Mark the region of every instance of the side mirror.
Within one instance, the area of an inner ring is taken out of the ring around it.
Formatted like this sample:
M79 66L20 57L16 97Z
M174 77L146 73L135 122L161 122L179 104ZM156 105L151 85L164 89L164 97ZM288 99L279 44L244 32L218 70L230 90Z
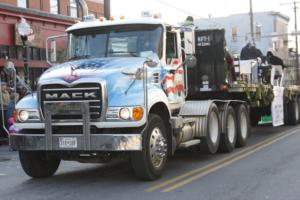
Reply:
M67 39L67 35L65 34L63 35L51 36L47 38L46 43L46 60L50 66L56 63L58 63L66 60Z
M56 47L56 41L54 40L53 39L50 43L50 62L52 63L56 63L57 62Z
M192 68L196 67L197 63L197 60L195 56L187 56L185 62L185 63L187 67L188 68Z

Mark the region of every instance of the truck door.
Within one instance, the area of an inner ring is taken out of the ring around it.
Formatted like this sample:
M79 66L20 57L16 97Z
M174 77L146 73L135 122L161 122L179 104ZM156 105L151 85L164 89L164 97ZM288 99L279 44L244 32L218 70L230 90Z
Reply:
M163 82L164 89L168 96L168 99L172 102L179 102L183 101L184 97L184 72L182 67L178 67L181 65L182 61L180 45L180 36L179 32L175 31L168 31L166 35L166 69L167 73L165 75Z

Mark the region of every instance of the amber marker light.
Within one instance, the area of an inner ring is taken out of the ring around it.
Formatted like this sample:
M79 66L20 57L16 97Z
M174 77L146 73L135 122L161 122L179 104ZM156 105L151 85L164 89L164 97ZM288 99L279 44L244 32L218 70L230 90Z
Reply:
M17 111L15 109L13 112L13 116L14 122L17 122Z
M141 107L134 107L132 111L132 119L136 121L141 120L143 116L143 108Z

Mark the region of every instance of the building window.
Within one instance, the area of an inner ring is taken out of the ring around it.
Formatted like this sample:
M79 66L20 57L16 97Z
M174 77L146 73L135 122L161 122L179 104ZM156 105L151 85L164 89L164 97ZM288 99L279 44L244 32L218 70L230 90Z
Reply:
M55 14L59 14L59 1L57 0L50 0L50 13Z
M32 48L32 56L33 60L41 60L40 51L40 49L38 48Z
M76 18L78 18L77 4L76 0L70 0L70 16Z
M261 40L261 27L263 27L259 24L256 24L256 29L255 33L256 37L256 40Z
M17 49L17 59L19 60L23 60L23 47L22 46L18 46Z
M9 55L9 50L8 46L4 45L0 45L0 58L7 58L5 57Z
M17 50L16 46L9 46L9 50L8 54L9 52L8 58L12 59L16 59L17 57Z
M17 6L20 7L24 8L28 8L28 1L26 0L18 0L17 2Z
M232 26L232 41L236 42L237 40L237 27L236 26Z

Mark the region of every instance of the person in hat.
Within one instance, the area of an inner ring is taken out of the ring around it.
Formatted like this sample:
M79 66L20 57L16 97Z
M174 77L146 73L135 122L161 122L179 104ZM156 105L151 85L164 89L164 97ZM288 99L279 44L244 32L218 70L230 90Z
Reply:
M284 68L284 64L282 59L276 56L270 51L268 51L267 54L267 60L269 64L274 65L279 65L283 67L281 68Z

